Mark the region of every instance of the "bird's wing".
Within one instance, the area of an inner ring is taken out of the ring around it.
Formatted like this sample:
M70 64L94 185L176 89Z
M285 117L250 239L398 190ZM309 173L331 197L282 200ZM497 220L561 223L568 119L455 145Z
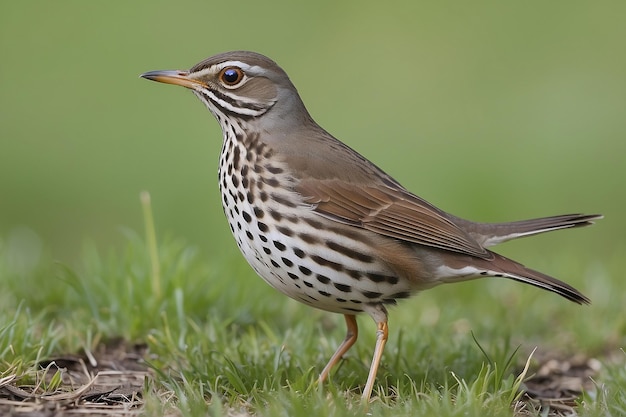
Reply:
M487 259L493 256L465 231L460 228L441 211L424 200L400 188L356 184L336 179L305 179L300 182L295 189L304 197L306 202L312 204L314 211L325 217L343 223L348 224L404 241Z

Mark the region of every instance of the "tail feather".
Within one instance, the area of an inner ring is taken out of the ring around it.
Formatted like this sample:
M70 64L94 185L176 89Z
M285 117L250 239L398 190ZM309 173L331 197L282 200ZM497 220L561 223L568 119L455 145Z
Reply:
M589 304L590 300L578 290L568 284L541 272L526 267L515 261L490 251L491 258L487 259L470 257L453 254L445 257L443 265L438 267L435 273L439 282L451 283L485 277L491 277L506 278L534 286L557 294L577 304Z
M587 226L593 224L593 220L601 219L603 215L568 214L527 220L503 223L476 223L470 222L460 219L459 225L477 240L482 246L487 247L491 246L521 237L529 236L550 231L562 229Z
M528 268L521 264L503 256L494 253L495 258L488 262L490 265L488 275L499 277L503 277L528 284L553 292L569 300L578 304L590 304L590 300L578 290L568 284L541 272Z

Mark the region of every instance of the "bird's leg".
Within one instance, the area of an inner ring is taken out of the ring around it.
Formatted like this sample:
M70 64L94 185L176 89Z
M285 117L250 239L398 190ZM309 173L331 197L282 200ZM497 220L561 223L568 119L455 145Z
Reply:
M373 388L383 351L388 338L388 324L386 314L379 322L377 319L377 338L373 357L368 377L362 396L362 401L365 405L369 402Z
M322 371L317 381L321 383L326 380L331 370L341 358L352 346L356 341L358 337L358 327L355 315L344 315L347 327L347 331L345 339L339 346Z

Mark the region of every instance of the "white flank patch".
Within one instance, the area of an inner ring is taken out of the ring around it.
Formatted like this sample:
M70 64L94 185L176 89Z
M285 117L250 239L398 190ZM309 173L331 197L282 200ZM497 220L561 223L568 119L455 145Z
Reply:
M485 271L471 266L467 266L459 269L457 269L442 265L438 267L435 272L438 279L445 281L450 278L457 279L460 277L464 277L468 278L481 276L480 273ZM492 273L491 271L486 271L487 272Z

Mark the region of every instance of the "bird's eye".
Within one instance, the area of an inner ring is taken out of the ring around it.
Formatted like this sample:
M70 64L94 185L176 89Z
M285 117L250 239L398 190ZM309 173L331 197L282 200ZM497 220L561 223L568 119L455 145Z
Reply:
M240 68L234 67L227 67L220 72L219 78L225 85L229 86L233 86L237 84L242 81L244 77L244 73Z

